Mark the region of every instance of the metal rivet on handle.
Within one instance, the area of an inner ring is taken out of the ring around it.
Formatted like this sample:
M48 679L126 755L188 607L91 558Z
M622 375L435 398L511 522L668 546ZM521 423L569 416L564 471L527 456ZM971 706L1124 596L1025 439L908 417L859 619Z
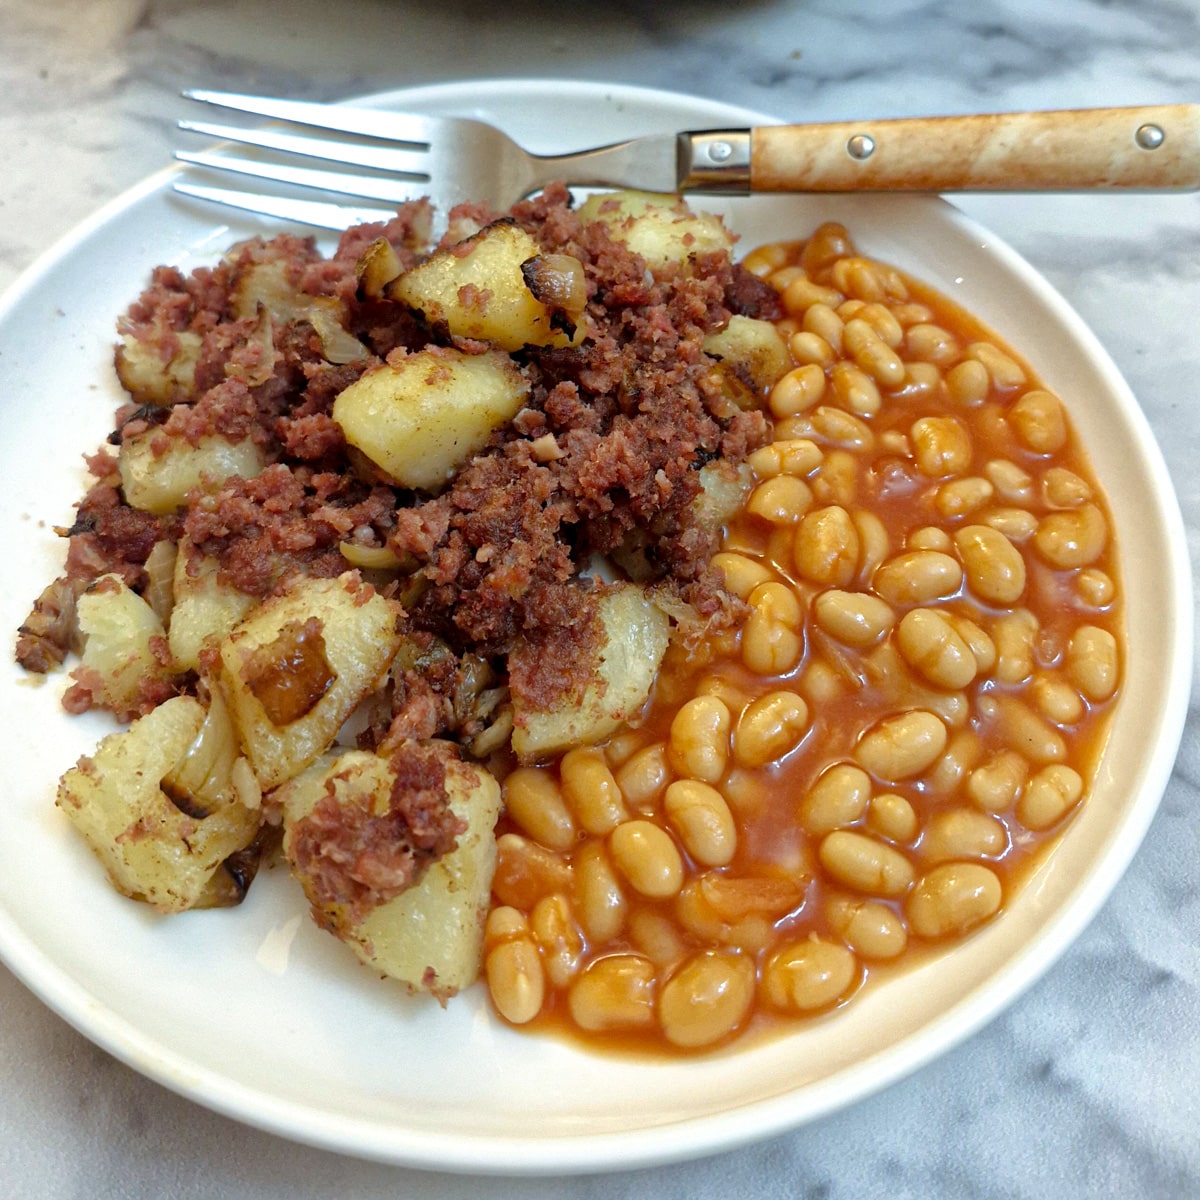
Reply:
M707 150L710 160L719 163L727 160L733 155L733 147L728 141L715 141L709 145Z
M847 152L853 158L860 161L866 160L874 152L876 145L873 138L865 134L856 134L847 141Z
M1135 139L1138 146L1146 150L1153 150L1159 148L1165 140L1165 132L1160 126L1153 124L1143 124L1136 130Z

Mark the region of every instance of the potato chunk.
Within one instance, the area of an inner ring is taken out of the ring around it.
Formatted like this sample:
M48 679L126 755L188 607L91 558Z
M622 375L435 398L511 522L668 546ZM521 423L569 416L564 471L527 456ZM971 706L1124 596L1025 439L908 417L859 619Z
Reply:
M403 610L364 584L356 571L331 579L302 578L285 593L259 604L219 645L219 682L230 704L239 741L263 789L274 787L309 767L333 742L340 728L362 699L380 686L401 639L396 627Z
M494 430L515 417L528 395L529 385L508 356L497 351L471 356L452 349L431 347L371 370L337 395L332 414L351 444L402 486L428 491L440 490L468 460L483 448Z
M596 743L617 730L623 723L637 716L646 703L669 639L669 620L642 588L632 584L620 586L599 599L598 606L605 637L593 661L581 665L591 679L577 704L553 710L535 710L515 691L512 697L514 713L513 750L526 763L576 745Z
M174 601L167 640L174 665L178 671L199 670L201 652L206 645L214 645L230 633L257 602L256 598L219 581L217 559L199 554L185 536L180 542L175 564L173 587Z
M191 397L195 390L195 370L202 348L203 340L200 334L188 331L173 333L168 355L165 359L159 346L130 335L124 337L115 354L115 368L121 383L138 403L164 407Z
M162 622L147 602L132 590L116 574L100 577L77 601L78 629L86 639L81 655L81 667L87 672L95 671L101 679L100 701L119 716L129 715L140 707L140 696L148 694L147 681L168 678L172 672L165 663L167 640Z
M787 343L772 322L734 314L725 328L705 338L704 351L718 360L731 395L741 408L761 407L765 393L794 366Z
M202 484L219 485L232 476L251 478L263 471L265 460L259 447L249 438L233 443L218 435L204 437L194 444L182 437L171 437L156 428L123 440L119 454L118 463L125 499L133 507L157 514L170 514L185 503L189 490Z
M366 965L408 985L411 991L426 990L443 999L472 983L477 976L496 853L493 831L500 809L500 787L485 769L452 759L445 764L445 792L451 811L467 824L454 849L431 864L418 883L372 909L358 923L348 922L341 906L321 906L321 923L342 938ZM293 830L331 788L338 805L366 802L377 815L388 812L395 776L389 761L367 751L350 751L338 757L324 759L274 793L284 808L285 853L293 859ZM293 869L312 902L317 892L310 877L293 861Z
M463 242L439 251L391 283L386 290L389 297L419 311L429 323L444 322L455 336L484 340L505 351L517 350L526 345L567 345L570 339L561 332L555 306L543 303L531 289L523 266L540 255L540 248L531 235L507 218L490 224Z
M213 736L203 737L207 714L202 704L190 697L175 697L163 703L123 732L104 737L93 756L84 757L60 782L57 803L102 862L115 887L124 895L147 902L164 912L183 911L203 898L209 880L227 857L249 845L259 828L259 814L241 803L234 788L218 786L217 774L233 764L237 748L212 746ZM186 772L203 787L203 798L169 782L173 772L184 769L196 747L207 744L203 770ZM217 726L215 740L232 735L228 727Z
M585 222L600 221L608 225L610 236L644 259L650 267L672 263L684 264L695 254L732 249L733 238L718 216L691 210L679 196L627 190L592 195L580 206L579 215Z

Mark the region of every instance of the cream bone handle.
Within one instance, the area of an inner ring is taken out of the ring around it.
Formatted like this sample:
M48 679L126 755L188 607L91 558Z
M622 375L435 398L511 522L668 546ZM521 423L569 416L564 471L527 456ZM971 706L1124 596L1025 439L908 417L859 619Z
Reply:
M751 138L751 178L753 190L790 190L802 181L807 190L896 190L939 191L993 190L1200 189L1200 105L1179 105L923 118L756 129Z
M898 191L967 191L1190 190L1200 188L1200 104L1169 105L764 126L746 132L693 135L691 172L684 185L711 190L794 191L825 192Z

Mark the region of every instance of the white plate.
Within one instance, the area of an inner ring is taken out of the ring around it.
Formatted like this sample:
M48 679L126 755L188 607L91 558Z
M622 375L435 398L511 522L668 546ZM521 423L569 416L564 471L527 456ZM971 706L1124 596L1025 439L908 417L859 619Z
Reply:
M643 1165L711 1153L781 1131L853 1101L917 1068L995 1015L1055 960L1097 910L1137 848L1162 793L1179 740L1189 684L1191 605L1182 523L1149 428L1113 364L1063 300L1014 252L935 198L791 198L722 203L745 244L807 233L823 217L843 219L866 251L901 265L953 295L1019 348L1068 403L1113 505L1123 554L1132 653L1115 730L1091 799L1052 855L1002 917L950 954L859 996L844 1012L772 1041L693 1061L652 1063L593 1056L563 1044L513 1032L493 1018L477 989L448 1007L409 1001L362 969L307 918L299 889L280 871L259 879L242 909L161 919L110 890L98 865L52 806L56 778L110 728L101 717L68 719L59 708L63 677L37 688L9 662L0 685L0 727L6 730L4 803L0 808L0 953L29 986L84 1034L141 1072L217 1111L305 1142L414 1166L466 1171L550 1173ZM0 307L0 355L6 391L0 465L10 498L0 522L9 557L0 587L0 631L10 639L40 589L58 570L63 548L50 526L67 523L84 478L79 456L101 444L119 393L110 368L114 321L158 263L197 266L258 226L172 196L167 171L115 201L35 265ZM376 98L381 105L476 115L504 126L530 148L550 151L651 131L755 121L756 115L713 102L621 86L538 81L448 84Z

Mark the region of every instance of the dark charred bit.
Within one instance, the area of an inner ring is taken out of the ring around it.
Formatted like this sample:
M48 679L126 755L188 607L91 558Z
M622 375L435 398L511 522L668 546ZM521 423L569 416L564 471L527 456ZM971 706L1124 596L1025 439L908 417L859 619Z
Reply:
M243 670L243 679L272 723L281 727L291 724L311 711L338 678L328 663L320 618L312 617L305 622L293 621L284 626L275 640L257 649L250 657Z
M82 638L78 627L76 606L77 592L68 579L59 578L46 587L36 601L30 614L19 628L16 650L16 660L24 669L36 673L45 673L61 665L69 653L80 651Z
M152 403L146 403L138 406L122 416L115 430L108 435L106 443L121 446L126 429L132 424L147 425L160 425L166 421L169 415L169 410Z
M209 884L206 907L235 907L243 902L261 866L269 857L280 839L280 829L265 824L258 832L249 846L230 855L218 868Z
M172 804L176 808L185 815L196 820L202 820L210 815L212 810L200 804L186 791L177 787L168 779L164 779L159 783L160 790L165 794Z

